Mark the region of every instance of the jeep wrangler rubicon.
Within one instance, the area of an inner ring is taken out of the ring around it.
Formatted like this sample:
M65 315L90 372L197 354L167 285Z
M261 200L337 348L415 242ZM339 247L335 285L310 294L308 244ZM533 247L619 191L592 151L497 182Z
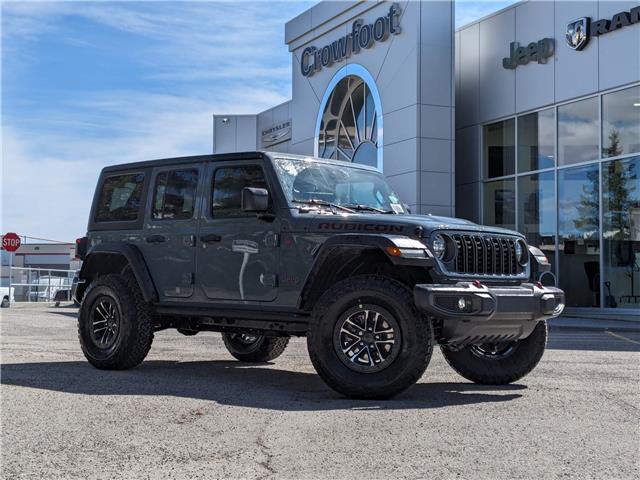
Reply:
M322 379L337 392L353 398L388 398L411 386L425 373L434 345L439 344L448 363L463 377L482 384L506 384L526 376L543 356L547 335L546 319L560 315L564 307L563 291L542 285L539 276L550 268L546 257L517 232L474 224L460 219L411 214L380 172L367 166L285 154L252 152L168 159L107 167L101 172L90 215L87 235L76 242L83 261L75 298L80 303L78 326L81 349L90 363L99 369L128 369L140 364L149 351L155 332L173 327L186 336L203 331L221 332L227 349L238 361L269 362L283 353L291 336L306 336L311 361Z

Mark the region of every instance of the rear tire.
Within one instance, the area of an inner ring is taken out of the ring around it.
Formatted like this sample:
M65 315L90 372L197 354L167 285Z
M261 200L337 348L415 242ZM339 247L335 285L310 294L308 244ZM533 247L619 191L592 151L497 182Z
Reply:
M274 360L282 354L288 345L289 337L270 337L240 333L223 333L222 336L225 346L231 355L238 360L243 362L258 363L264 363Z
M1 308L7 308L10 306L10 302L8 297L4 297L0 305Z
M140 290L133 276L110 274L99 277L90 284L83 299L78 316L78 334L82 350L88 361L98 369L124 370L137 366L147 355L153 340L153 323L151 308L144 300Z
M527 337L521 340L497 345L488 344L482 345L469 345L457 351L442 347L442 352L446 360L455 371L465 378L478 384L495 385L509 384L522 378L532 371L540 361L546 348L547 334L547 325L545 321L541 321L536 326L532 333Z
M412 292L405 285L383 276L363 275L349 278L336 284L322 295L314 310L307 337L307 344L311 360L320 377L334 390L348 397L360 399L386 399L398 394L414 384L423 374L430 360L434 342L431 322L418 312L414 304Z

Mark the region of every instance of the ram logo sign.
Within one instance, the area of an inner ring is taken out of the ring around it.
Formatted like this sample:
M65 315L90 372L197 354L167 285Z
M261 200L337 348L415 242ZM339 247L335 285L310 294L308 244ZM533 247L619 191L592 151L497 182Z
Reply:
M575 50L582 50L587 44L589 40L589 35L590 17L582 17L582 18L574 20L568 23L565 37L568 46Z

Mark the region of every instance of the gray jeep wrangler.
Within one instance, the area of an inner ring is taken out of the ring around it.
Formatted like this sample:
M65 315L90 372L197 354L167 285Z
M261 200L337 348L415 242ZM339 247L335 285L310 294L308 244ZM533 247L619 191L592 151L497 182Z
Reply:
M186 336L203 331L221 332L227 349L238 361L267 363L282 354L291 336L306 336L311 361L324 382L340 393L353 398L388 398L404 390L422 377L437 343L449 364L463 377L482 384L507 384L528 374L543 356L547 334L546 319L560 315L564 307L564 292L541 284L539 276L550 268L545 255L516 232L479 225L459 219L411 214L378 171L361 165L283 154L253 152L156 160L108 167L101 172L89 219L87 236L78 240L78 254L83 260L75 299L81 303L78 324L81 347L90 364L102 369L128 369L141 363L150 349L155 332L173 327Z

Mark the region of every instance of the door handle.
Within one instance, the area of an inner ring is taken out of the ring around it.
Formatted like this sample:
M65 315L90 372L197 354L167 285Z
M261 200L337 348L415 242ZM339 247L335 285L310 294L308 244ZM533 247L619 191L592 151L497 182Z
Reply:
M201 242L206 243L220 242L222 238L221 235L215 234L208 234L200 237Z
M157 235L151 235L145 238L146 242L149 243L162 243L168 240L165 236L156 234Z

